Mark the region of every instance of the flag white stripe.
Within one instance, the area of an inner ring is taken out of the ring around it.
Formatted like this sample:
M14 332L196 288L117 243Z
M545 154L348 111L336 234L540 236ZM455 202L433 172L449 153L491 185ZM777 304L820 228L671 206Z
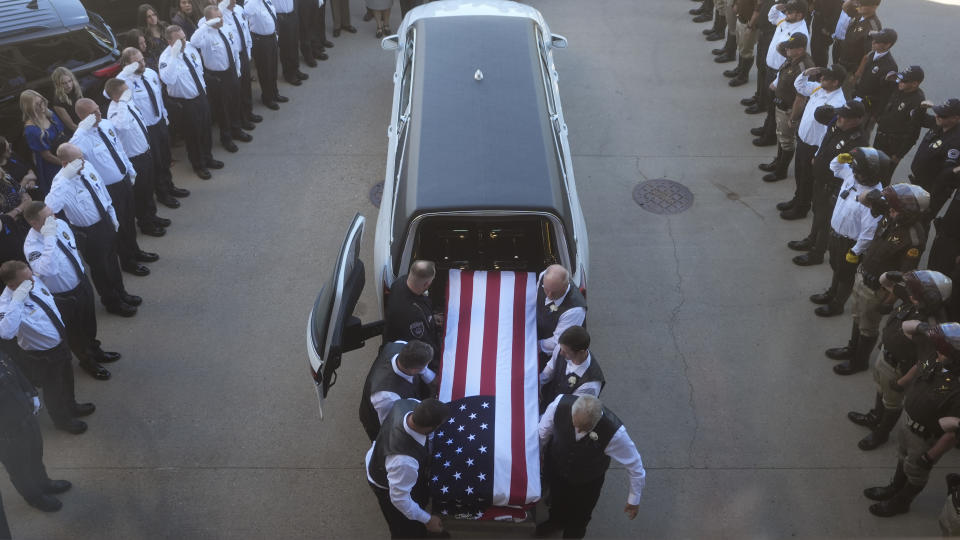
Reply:
M457 346L460 306L460 285L461 271L452 269L449 273L449 296L446 314L446 331L441 370L441 378L438 398L444 402L449 402L451 399L454 376L455 359Z
M530 503L540 499L541 494L540 477L538 422L539 418L538 409L539 391L538 372L539 366L538 359L536 327L536 308L537 290L534 273L527 273L525 312L526 319L525 323L524 374L525 432L525 446L527 470L527 491L526 502Z
M501 286L499 303L497 359L495 396L496 402L494 474L493 505L507 505L510 493L512 460L512 420L511 401L513 320L513 300L516 274L512 272L504 272L501 276Z
M464 387L464 396L474 396L480 394L480 387L483 343L485 327L485 317L487 309L491 309L495 306L486 306L486 283L487 271L478 271L473 274L473 284L469 338L465 386Z

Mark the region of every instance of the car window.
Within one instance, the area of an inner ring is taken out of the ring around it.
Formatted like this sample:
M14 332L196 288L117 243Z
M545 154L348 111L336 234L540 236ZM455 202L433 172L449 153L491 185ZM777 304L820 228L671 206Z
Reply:
M410 107L411 102L412 80L414 68L414 56L416 45L416 28L411 28L407 35L406 42L403 53L405 58L400 91L400 99L398 117L411 114Z
M32 86L35 82L47 79L56 67L61 66L73 69L94 61L110 53L112 49L105 42L106 37L99 35L103 32L92 28L88 30L81 30L55 36L9 45L0 46L0 80L4 92L15 91L24 85Z

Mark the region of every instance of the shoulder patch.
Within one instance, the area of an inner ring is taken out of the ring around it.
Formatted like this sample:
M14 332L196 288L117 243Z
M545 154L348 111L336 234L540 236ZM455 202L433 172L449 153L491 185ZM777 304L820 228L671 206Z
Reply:
M42 254L38 251L34 251L28 254L28 262L32 262L40 258Z
M953 160L960 158L960 149L950 149L947 153L947 158Z
M163 69L164 68L168 65L166 64L168 63L162 62L159 64L159 68Z
M911 258L919 258L920 254L920 252L918 248L910 248L907 252L907 256Z

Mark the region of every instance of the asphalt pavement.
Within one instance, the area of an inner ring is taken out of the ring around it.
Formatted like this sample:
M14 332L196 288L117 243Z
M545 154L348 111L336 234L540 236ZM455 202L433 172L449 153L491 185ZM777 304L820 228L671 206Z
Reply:
M731 89L709 53L710 47L685 11L698 4L679 0L530 1L571 45L555 54L575 170L591 241L590 330L609 382L602 400L623 419L643 457L649 475L638 518L629 522L623 515L628 475L612 469L588 532L595 537L702 538L937 536L945 473L960 469L960 455L946 456L909 514L886 520L869 515L862 488L887 483L895 464L893 443L864 454L855 444L867 432L846 420L847 410L864 410L874 403L871 374L837 377L822 350L846 342L850 317L819 319L807 297L829 285L829 267L797 268L785 243L803 237L810 223L780 221L773 204L792 195L793 180L765 185L755 165L772 157L776 149L752 147L748 133L762 118L744 115L738 103L754 86ZM141 238L142 248L161 254L149 278L125 277L128 290L145 298L137 317L123 320L99 311L103 348L124 353L109 382L95 381L78 370L77 397L97 403L86 434L75 436L55 431L46 415L41 415L49 474L75 483L59 513L44 514L25 505L4 476L0 485L14 537L40 539L385 537L387 530L363 475L362 460L368 443L356 417L361 385L376 345L347 355L320 422L306 361L305 320L355 212L369 218L363 252L370 286L375 209L367 194L384 175L394 53L380 50L373 23L362 23L363 1L351 1L357 35L344 33L302 87L280 86L291 100L277 112L257 108L265 118L237 155L214 149L227 166L205 182L191 174L182 147L176 150L175 182L193 192L180 209L159 212L174 221L165 238ZM926 96L939 102L960 90L951 24L960 14L956 0L884 2L878 15L901 36L892 53L901 65L920 64L927 69ZM691 189L695 204L683 213L667 216L648 213L630 197L639 181L667 177ZM378 316L373 286L367 287L356 313L365 321Z

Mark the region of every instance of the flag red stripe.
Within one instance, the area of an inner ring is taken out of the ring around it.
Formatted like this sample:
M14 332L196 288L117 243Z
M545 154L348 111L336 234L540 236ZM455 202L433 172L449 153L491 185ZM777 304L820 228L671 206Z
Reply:
M500 303L501 272L488 272L486 282L486 308L484 316L484 333L482 342L480 395L494 395L496 391L496 370L497 362Z
M528 279L526 273L516 272L513 308L513 355L511 385L511 478L509 504L522 504L526 503L527 481L527 471L525 425L525 405L524 401L525 371L526 290Z
M464 399L467 372L470 335L474 271L462 271L460 275L460 307L456 353L455 358L456 363L453 384L451 392L451 400Z

